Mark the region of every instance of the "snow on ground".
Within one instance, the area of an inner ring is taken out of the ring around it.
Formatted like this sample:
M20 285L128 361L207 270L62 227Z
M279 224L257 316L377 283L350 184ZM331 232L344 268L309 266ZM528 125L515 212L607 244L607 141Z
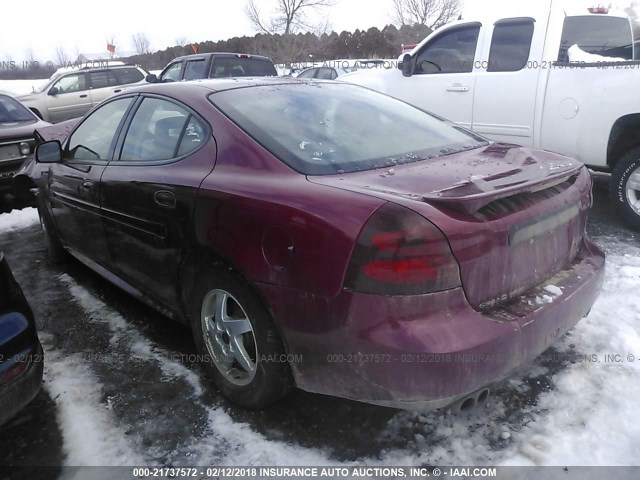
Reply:
M37 88L45 83L48 79L35 79L31 80L0 80L0 92L7 92L11 94L16 96L25 94L32 93L33 88Z
M64 439L63 449L66 455L67 465L78 466L101 465L108 466L145 464L142 456L135 454L124 433L116 424L108 406L102 403L99 384L90 370L83 364L82 359L66 356L50 348L50 336L40 331L40 337L45 353L45 381L44 386L51 398L56 399L57 412Z
M36 208L26 208L22 210L15 210L8 214L0 214L0 233L4 233L28 227L39 222L39 216Z
M491 397L485 406L471 414L453 415L449 412L397 412L372 441L390 444L374 457L360 458L351 464L389 465L639 465L640 424L634 420L640 405L640 298L637 294L640 284L640 248L628 246L607 257L607 275L602 293L589 316L558 342L551 354L562 357L563 366L554 371L544 362L538 361L515 375ZM58 277L69 290L70 297L86 314L87 323L108 326L107 343L155 364L166 380L180 378L191 390L182 393L185 402L192 402L205 412L205 431L193 435L182 449L189 454L175 460L174 464L263 465L334 465L340 463L323 449L302 446L288 440L274 440L232 417L224 406L213 406L203 400L203 382L210 381L179 362L172 360L170 353L158 347L121 314L67 274ZM110 412L109 403L101 394L100 380L89 367L60 356L51 346L47 333L42 333L47 357L46 388L57 404L68 465L138 464L156 461L136 439L123 433L132 425L124 425ZM38 221L34 211L0 215L0 234L9 225L18 228ZM513 399L528 391L537 378L548 380L550 386L541 390L534 404L513 406ZM553 288L548 288L549 294L562 294ZM618 356L607 362L605 355Z

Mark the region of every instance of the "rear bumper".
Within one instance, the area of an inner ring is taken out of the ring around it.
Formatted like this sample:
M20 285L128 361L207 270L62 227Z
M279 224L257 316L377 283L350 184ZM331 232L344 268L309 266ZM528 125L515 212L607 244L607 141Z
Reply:
M42 347L38 344L37 352L35 356L37 360L32 362L27 370L8 384L0 388L0 425L4 424L30 403L40 391L43 374Z
M571 266L525 294L516 302L489 312L478 312L469 305L462 289L411 297L382 297L343 292L335 299L324 299L268 286L259 287L271 306L283 334L298 387L308 391L342 397L364 402L409 409L440 408L505 377L519 367L532 361L588 314L600 291L604 280L605 253L586 239L578 256ZM544 288L553 285L562 290L562 295L553 295Z

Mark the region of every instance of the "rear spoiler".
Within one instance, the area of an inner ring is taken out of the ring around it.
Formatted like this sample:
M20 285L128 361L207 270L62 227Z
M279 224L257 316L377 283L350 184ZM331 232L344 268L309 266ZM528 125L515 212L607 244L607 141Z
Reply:
M428 203L439 204L470 215L475 214L481 209L494 201L525 193L532 193L539 192L563 183L579 174L582 169L586 167L578 162L572 161L556 172L551 172L546 176L536 180L523 179L518 181L518 172L507 172L513 174L506 177L504 173L498 176L473 179L446 189L422 195L423 200ZM506 185L503 180L509 180Z

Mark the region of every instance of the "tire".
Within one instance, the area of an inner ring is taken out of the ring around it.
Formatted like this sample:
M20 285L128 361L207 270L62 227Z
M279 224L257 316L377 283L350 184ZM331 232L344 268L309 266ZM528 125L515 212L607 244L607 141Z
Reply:
M612 173L610 188L610 198L612 203L621 216L624 221L632 228L640 231L640 147L636 147L621 158L616 165Z
M292 389L294 384L282 341L270 315L252 289L242 278L227 270L217 268L197 280L189 308L189 316L197 348L203 356L205 366L222 394L237 405L252 409L261 409L277 401ZM227 320L220 321L222 311L226 312ZM226 309L221 305L226 297Z
M68 259L68 254L64 248L52 224L51 220L40 196L38 194L37 203L37 207L40 219L40 223L43 234L43 238L47 249L48 258L52 263L57 264L65 263Z

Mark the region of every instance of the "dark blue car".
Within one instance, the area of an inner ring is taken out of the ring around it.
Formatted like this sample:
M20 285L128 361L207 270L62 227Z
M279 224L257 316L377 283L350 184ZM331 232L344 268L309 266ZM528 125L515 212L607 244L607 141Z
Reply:
M41 346L38 338L32 311L20 287L15 280L2 252L0 252L0 425L10 419L36 397L41 386L43 371L43 355Z

